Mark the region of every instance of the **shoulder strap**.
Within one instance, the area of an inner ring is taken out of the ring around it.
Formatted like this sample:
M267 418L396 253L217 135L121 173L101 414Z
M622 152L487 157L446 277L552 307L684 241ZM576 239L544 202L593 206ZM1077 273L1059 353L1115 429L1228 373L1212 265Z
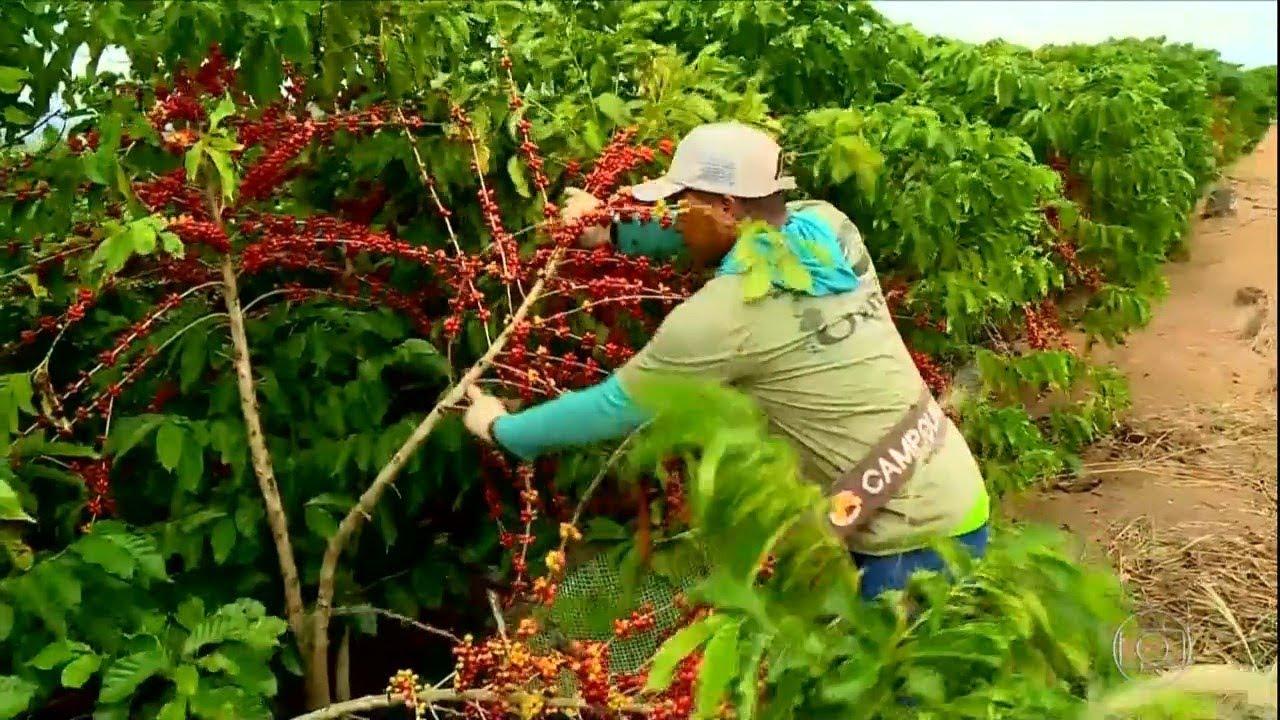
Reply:
M829 492L830 506L828 518L838 535L844 537L850 535L897 493L942 444L947 424L943 411L926 386L919 399L901 419L874 445L863 459L835 480Z

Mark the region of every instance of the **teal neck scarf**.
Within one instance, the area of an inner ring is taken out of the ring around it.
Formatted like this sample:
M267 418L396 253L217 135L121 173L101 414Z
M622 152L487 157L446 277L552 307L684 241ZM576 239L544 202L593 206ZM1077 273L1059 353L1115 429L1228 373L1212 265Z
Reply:
M789 213L779 234L760 232L740 238L718 268L717 275L744 274L761 278L755 282L761 286L759 294L748 290L749 300L762 295L772 288L818 296L839 294L856 290L859 282L839 243L836 233L812 212ZM762 286L765 272L768 278L768 286Z

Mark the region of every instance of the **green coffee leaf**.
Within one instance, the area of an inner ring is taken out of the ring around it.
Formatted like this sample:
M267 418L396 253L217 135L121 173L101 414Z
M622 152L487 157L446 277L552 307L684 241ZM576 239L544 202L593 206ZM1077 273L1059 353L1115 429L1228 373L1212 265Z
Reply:
M695 718L712 718L717 716L720 708L720 703L730 683L737 673L739 662L738 639L742 621L728 623L717 631L707 643L700 668L695 689L696 702L695 709Z
M231 159L228 153L224 150L209 148L207 152L218 173L221 192L224 202L229 204L233 201L238 184L237 176Z
M186 152L184 156L184 168L186 176L193 182L197 182L199 170L206 153L206 142L202 139L190 147Z
M507 165L508 174L512 181L517 193L524 198L530 198L532 195L527 178L526 179L523 163L518 155L512 155L509 159Z
M12 631L14 623L14 609L9 605L4 603L0 603L0 643L8 638Z
M124 579L131 579L136 569L135 561L127 549L113 539L96 533L92 533L83 537L70 547L86 561L99 566L108 572Z
M215 563L222 565L226 560L234 547L237 535L234 520L226 516L215 523L210 538Z
M21 499L7 481L0 477L0 521L16 521L34 523L35 521L22 507Z
M629 121L629 115L625 101L614 93L604 93L596 97L596 104L601 113L616 125L626 125Z
M185 720L189 717L187 712L188 698L179 696L166 703L160 710L157 715L157 720Z
M119 459L124 455L164 422L164 415L145 415L124 417L114 422L105 447L106 451Z
M168 423L161 426L156 436L155 445L158 460L165 469L171 472L177 468L184 447L185 437L185 432L181 426L173 423Z
M229 96L223 96L220 100L215 108L209 114L210 131L217 130L221 121L235 112L235 105Z
M179 695L188 696L192 695L197 691L199 678L198 669L191 665L180 665L173 671L173 678Z
M647 681L646 688L651 691L665 690L670 684L680 662L704 643L728 621L724 616L713 615L686 626L666 640L653 657Z
M3 115L5 120L16 125L23 125L30 124L33 119L31 115L16 106L9 106L4 108Z
M99 701L108 704L124 701L145 681L165 668L167 661L161 651L157 649L135 653L113 661L107 669L103 677Z
M25 80L30 79L31 75L27 70L21 68L6 66L0 66L0 92L9 93L19 93L22 89Z
M0 720L9 720L26 711L38 688L34 683L15 676L0 676Z
M98 654L89 653L80 656L70 662L63 668L60 679L63 686L71 688L78 688L83 686L86 681L96 673L101 665L102 659Z
M29 661L30 666L43 670L50 670L65 663L75 655L75 644L67 640L58 640L47 645Z

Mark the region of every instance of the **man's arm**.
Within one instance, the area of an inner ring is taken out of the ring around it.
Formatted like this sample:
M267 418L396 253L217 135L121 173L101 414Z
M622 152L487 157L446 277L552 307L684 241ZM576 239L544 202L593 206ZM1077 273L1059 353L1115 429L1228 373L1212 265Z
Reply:
M686 247L683 237L674 224L664 228L658 221L652 221L643 223L636 221L627 222L616 222L611 225L611 239L615 248L623 254L645 256L659 260L666 260L679 254Z
M551 450L622 438L648 421L649 413L635 404L626 386L646 374L695 374L706 378L730 382L742 373L740 353L746 332L728 319L736 315L715 305L714 295L703 290L671 312L650 341L621 369L602 383L581 391L571 392L524 411L498 417L492 424L492 440L526 461Z
M626 436L649 420L649 415L634 404L614 375L606 380L587 389L568 393L522 412L498 417L494 422L492 430L493 439L500 446L524 460L530 460L553 448L581 446Z
M667 227L656 221L643 223L636 221L619 222L615 219L607 228L594 226L587 228L578 242L581 247L589 249L608 243L624 254L646 256L654 259L665 260L679 254L685 247L683 238L674 224ZM592 195L576 188L569 188L565 190L566 202L562 214L563 220L572 221L601 206L601 202Z

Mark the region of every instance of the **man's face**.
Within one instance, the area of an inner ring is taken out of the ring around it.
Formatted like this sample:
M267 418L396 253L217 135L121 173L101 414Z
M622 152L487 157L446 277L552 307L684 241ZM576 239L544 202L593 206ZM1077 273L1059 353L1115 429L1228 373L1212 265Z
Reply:
M680 208L677 223L694 262L700 266L718 263L729 251L737 239L738 220L736 204L731 197L693 190L685 190L673 198Z

